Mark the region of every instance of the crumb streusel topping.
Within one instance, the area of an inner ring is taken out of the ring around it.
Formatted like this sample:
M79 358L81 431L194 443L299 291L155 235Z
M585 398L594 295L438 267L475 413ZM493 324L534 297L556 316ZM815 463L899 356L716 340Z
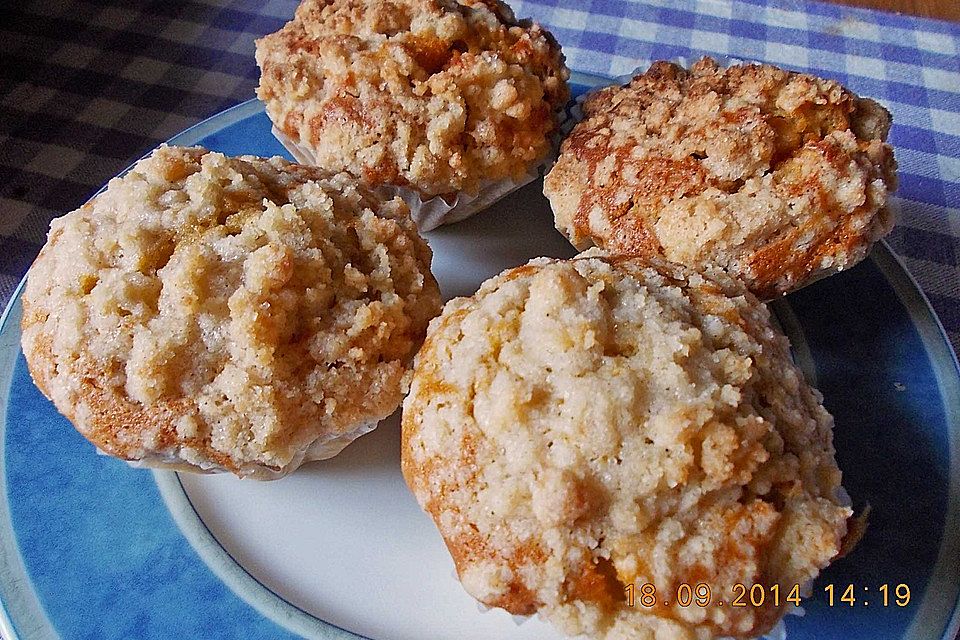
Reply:
M311 149L317 165L332 171L347 171L370 185L408 186L427 196L467 191L475 194L482 182L521 176L546 155L562 109L568 98L567 71L557 42L535 22L517 21L508 7L496 0L457 3L453 0L304 0L290 23L257 42L257 60L262 72L258 94L275 126L296 143Z
M787 339L771 326L768 310L737 282L712 267L703 275L662 261L604 256L594 250L569 261L539 259L487 281L473 297L453 299L431 324L403 410L403 474L421 505L432 515L454 559L464 588L481 602L520 614L538 612L568 634L609 639L689 640L721 637L752 638L768 630L783 614L768 597L764 607L626 606L624 585L654 583L662 600L672 600L680 583L711 585L714 600L730 601L733 584L780 584L783 593L814 578L840 551L851 511L845 506L832 444L832 419L791 359Z
M356 185L354 178L291 164L279 158L229 157L199 148L162 147L84 206L52 223L48 241L30 271L24 296L23 347L36 384L87 438L104 451L129 460L159 459L245 475L259 470L288 471L312 444L320 457L336 454L360 425L381 420L400 406L410 359L421 342L428 320L440 310L439 290L430 270L431 252L414 227L403 201L381 202Z
M822 276L855 265L894 224L886 199L896 185L896 166L891 147L885 142L890 125L890 114L873 100L859 98L835 82L766 65L736 65L725 70L706 57L687 71L675 64L659 62L624 86L607 87L593 94L583 104L584 117L563 144L560 158L545 181L544 192L550 198L558 228L580 249L593 244L613 250L663 257L689 266L713 262L740 276L760 298L772 298Z

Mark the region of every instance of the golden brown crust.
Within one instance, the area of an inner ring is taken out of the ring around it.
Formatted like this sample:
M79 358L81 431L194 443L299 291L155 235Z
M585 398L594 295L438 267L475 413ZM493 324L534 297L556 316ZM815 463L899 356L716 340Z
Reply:
M402 399L409 361L423 337L428 320L439 310L439 289L429 270L431 255L400 200L384 202L358 187L354 179L273 159L227 157L198 148L162 147L88 204L54 222L48 241L30 271L23 299L22 340L27 363L39 389L101 450L125 459L265 476L288 473L307 457L329 457L396 408Z
M716 264L743 278L754 293L767 300L820 277L856 264L893 225L885 198L897 186L892 148L884 142L890 125L889 114L877 103L857 97L834 82L765 65L740 65L724 70L707 57L688 70L661 61L623 87L609 87L591 94L583 104L584 118L564 141L560 158L545 180L544 193L550 198L558 228L580 249L594 244L612 250L666 258L686 265Z
M262 71L258 93L276 127L293 142L311 152L317 165L333 171L347 171L372 186L386 184L411 187L426 196L476 191L483 181L520 177L546 155L562 109L568 98L567 71L557 42L537 24L516 20L507 6L495 1L458 3L451 0L303 0L294 19L279 31L257 41L257 59Z
M208 439L178 437L174 426L179 418L190 413L189 399L161 400L148 407L137 404L115 390L101 387L102 374L90 365L73 368L69 374L81 380L76 404L57 404L58 410L80 430L83 435L101 451L124 460L135 461L144 458L143 433L155 434L155 448L161 450L179 447L190 447L206 460L223 469L240 475L241 470L234 460L223 452L213 448ZM28 368L37 387L46 397L51 398L51 383L59 373L58 360L51 350L51 338L40 332L29 353L25 351ZM25 301L21 326L23 331L32 331L37 324L44 321L34 312L27 314L28 305ZM280 467L273 467L271 471L280 472ZM81 411L84 418L77 417Z
M713 267L698 274L663 261L591 251L569 261L540 259L486 281L474 296L452 300L432 323L417 360L402 419L401 463L406 481L443 536L465 589L481 602L519 614L539 612L569 634L603 638L654 637L662 639L729 636L749 639L768 630L783 614L783 607L690 609L679 606L631 607L624 602L624 585L654 583L660 593L675 593L680 584L709 583L716 599L730 599L734 583L788 586L812 579L840 550L850 512L842 503L831 441L832 420L791 361L786 340L771 328L767 310L737 282Z

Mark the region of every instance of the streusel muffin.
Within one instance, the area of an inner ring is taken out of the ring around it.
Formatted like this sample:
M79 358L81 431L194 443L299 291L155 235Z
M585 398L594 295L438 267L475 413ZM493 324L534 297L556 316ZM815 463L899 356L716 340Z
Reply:
M850 515L832 445L832 419L791 359L787 339L771 326L768 309L731 277L712 266L703 274L655 259L605 255L593 250L567 261L539 259L488 280L473 297L453 299L430 325L403 411L402 469L410 488L435 521L453 557L464 588L479 601L520 615L538 612L568 634L611 639L691 640L722 637L752 638L768 630L784 614L785 595L777 606L769 596L761 607L731 607L734 585L778 585L782 595L811 580L840 552ZM707 585L713 593L709 606L678 606L677 595L682 585ZM640 603L645 584L655 587L656 603ZM633 607L627 600L626 585L635 584Z
M459 3L453 0L303 0L293 19L277 32L258 40L256 54L262 73L257 93L284 142L316 165L329 170L349 172L370 186L409 187L425 199L439 195L451 197L460 192L476 194L486 182L522 178L546 156L569 94L567 70L557 42L536 23L516 20L508 6L496 0Z
M398 407L408 382L410 361L440 303L439 290L430 270L431 251L419 236L402 200L383 202L371 196L349 176L291 164L279 158L229 157L202 149L163 146L87 204L52 223L48 240L29 273L23 299L22 342L29 369L38 387L85 437L106 453L139 463L268 478L284 475L306 460L331 457Z
M886 198L896 185L894 156L886 140L891 122L889 113L874 101L858 97L835 82L766 65L742 64L724 69L707 57L686 70L675 64L659 62L624 86L607 87L590 95L583 104L583 119L564 142L558 162L545 180L544 192L551 201L557 226L580 250L592 244L617 251L664 257L687 266L715 263L744 279L755 294L766 300L858 263L894 223Z

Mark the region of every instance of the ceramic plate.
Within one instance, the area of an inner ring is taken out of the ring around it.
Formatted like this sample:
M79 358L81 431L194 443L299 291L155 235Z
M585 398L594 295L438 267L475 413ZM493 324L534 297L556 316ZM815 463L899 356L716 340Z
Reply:
M4 315L0 332L0 492L0 592L3 636L10 639L246 638L369 638L379 640L527 640L557 638L557 633L537 619L519 620L499 610L483 612L460 587L440 537L405 486L399 470L399 424L395 415L331 460L310 465L275 483L132 469L120 461L100 456L32 385L19 348L19 291ZM837 456L855 506L871 505L870 526L859 548L823 573L804 605L806 615L786 620L790 640L953 639L958 627L957 605L960 582L960 380L952 351L922 294L886 246L878 246L871 258L852 270L817 283L774 305L776 316L793 341L796 358L823 393L836 422ZM538 180L470 220L426 234L434 252L434 269L446 298L473 293L482 280L536 256L570 256L573 251L555 228ZM260 103L253 100L226 111L175 137L171 143L203 146L230 154L283 155ZM900 584L909 585L910 603L897 607L892 592ZM847 585L854 585L855 604L838 602ZM575 76L578 91L600 80ZM836 589L833 607L823 589L830 584ZM885 583L891 591L886 607L879 590Z

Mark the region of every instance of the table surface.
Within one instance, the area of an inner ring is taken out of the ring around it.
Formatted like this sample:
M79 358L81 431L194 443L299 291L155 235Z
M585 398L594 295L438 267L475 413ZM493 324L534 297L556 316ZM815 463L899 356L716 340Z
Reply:
M832 0L846 5L871 8L914 15L947 20L960 21L960 3L956 0Z

